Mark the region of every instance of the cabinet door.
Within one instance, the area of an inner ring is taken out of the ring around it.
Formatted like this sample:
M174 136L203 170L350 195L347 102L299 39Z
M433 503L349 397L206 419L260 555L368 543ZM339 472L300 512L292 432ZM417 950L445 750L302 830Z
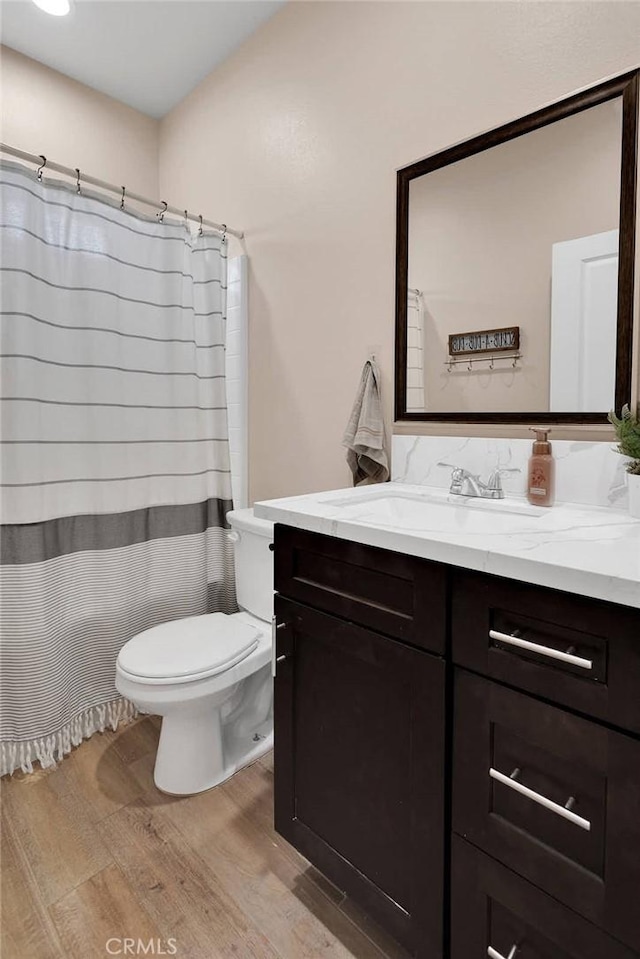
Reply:
M640 950L640 754L639 740L456 668L453 774L453 830L557 899L635 949Z
M452 850L451 959L573 959L637 959L637 954L552 898L458 837L453 836Z
M442 959L444 810L444 716L445 664L441 659L345 621L277 596L277 670L275 684L275 818L277 830L318 868L420 959Z

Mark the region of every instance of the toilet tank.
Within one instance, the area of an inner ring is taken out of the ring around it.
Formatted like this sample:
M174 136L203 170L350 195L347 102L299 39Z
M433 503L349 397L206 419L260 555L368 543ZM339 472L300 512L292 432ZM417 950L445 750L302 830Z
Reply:
M232 528L230 536L234 544L234 554L237 601L240 608L249 612L260 619L270 622L273 614L273 552L269 547L273 543L274 533L274 522L255 517L252 508L230 511L226 516Z

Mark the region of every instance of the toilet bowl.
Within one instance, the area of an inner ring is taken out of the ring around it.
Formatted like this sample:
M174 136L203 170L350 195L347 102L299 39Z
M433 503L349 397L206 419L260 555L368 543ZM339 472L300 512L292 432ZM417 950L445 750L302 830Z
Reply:
M218 613L180 619L148 629L129 640L121 650L116 663L116 689L142 711L163 716L154 772L154 782L161 791L176 795L194 794L216 786L269 750L273 745L271 620L273 608L273 523L254 517L251 508L228 513L234 547L237 598L240 612L229 615Z

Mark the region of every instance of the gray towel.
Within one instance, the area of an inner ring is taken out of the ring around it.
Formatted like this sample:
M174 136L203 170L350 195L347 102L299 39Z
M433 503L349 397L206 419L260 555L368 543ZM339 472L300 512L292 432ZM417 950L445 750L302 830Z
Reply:
M388 456L385 447L385 433L379 382L379 371L376 362L368 359L364 365L356 399L344 435L342 445L347 448L346 458L353 475L353 485L357 486L380 482L386 482L389 478Z

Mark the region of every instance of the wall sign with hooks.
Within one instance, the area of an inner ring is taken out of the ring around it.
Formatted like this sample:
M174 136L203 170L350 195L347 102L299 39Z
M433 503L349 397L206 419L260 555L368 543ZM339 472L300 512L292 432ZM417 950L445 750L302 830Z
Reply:
M453 372L454 367L460 365L469 372L473 371L474 367L486 370L517 368L518 361L522 355L520 351L520 335L519 326L455 334L449 335L449 359L444 363L449 373ZM503 361L508 361L508 365Z
M518 352L520 345L520 331L518 326L511 327L461 333L450 335L448 339L450 356L493 353L509 351Z

